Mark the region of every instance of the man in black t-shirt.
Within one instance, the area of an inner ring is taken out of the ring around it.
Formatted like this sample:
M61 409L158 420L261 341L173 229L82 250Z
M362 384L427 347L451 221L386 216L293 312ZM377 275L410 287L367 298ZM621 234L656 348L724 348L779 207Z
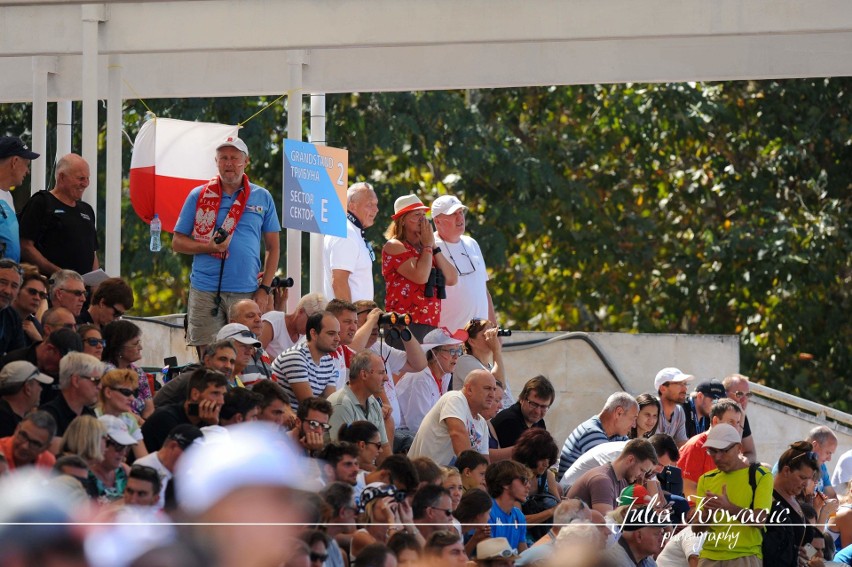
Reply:
M544 417L555 398L555 391L551 383L546 377L539 375L527 381L516 403L497 414L491 421L502 449L514 446L523 432L532 427L546 428Z
M42 274L49 277L59 269L71 269L81 274L85 274L99 267L97 255L98 245L94 211L90 205L82 201L83 194L89 184L89 164L80 156L73 153L60 158L56 166L55 186L51 191L42 190L33 195L25 205L20 216L21 258L25 261L36 265Z

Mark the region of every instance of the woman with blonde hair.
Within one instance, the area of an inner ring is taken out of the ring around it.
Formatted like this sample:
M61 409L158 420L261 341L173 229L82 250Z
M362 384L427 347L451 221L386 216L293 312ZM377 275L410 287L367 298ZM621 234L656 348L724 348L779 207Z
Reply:
M137 442L131 448L136 459L146 456L148 452L144 444L141 430L135 416L132 412L132 404L138 395L139 376L135 371L128 369L113 369L106 372L102 377L100 382L99 399L96 411L97 416L111 415L121 419L127 426L128 432Z
M386 311L409 314L412 322L408 327L420 343L427 333L438 327L440 319L441 300L436 278L441 274L440 278L446 286L456 285L458 278L458 272L435 245L434 229L424 214L428 209L417 196L412 194L397 198L391 223L384 236L388 239L382 250L382 273L386 282ZM427 292L427 282L431 286ZM451 334L456 329L450 329Z
M59 456L76 455L82 458L91 466L92 463L102 460L105 448L106 429L95 417L88 415L80 415L72 420L65 432L59 451Z

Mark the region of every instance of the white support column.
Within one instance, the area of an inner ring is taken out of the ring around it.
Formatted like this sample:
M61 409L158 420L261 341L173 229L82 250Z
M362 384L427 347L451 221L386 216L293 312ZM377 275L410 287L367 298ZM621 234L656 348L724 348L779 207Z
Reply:
M310 238L310 258L309 262L310 278L310 292L323 292L324 265L323 244L323 234L311 233ZM326 118L325 93L315 93L311 95L310 118L310 137L311 143L325 145L326 141Z
M73 102L69 100L57 101L56 118L57 123L56 140L56 155L54 156L53 163L60 157L69 153L72 151L73 117Z
M58 62L56 57L35 56L32 61L33 77L33 100L31 129L32 133L31 149L42 156L31 163L31 194L46 188L47 156L46 158L47 144L47 107L48 101L47 90L49 73L55 73Z
M305 51L300 50L288 52L288 61L291 90L287 99L287 135L288 139L302 140L302 98L303 94L302 85L302 66L305 60ZM294 286L290 289L287 305L287 313L293 313L302 294L301 278L302 268L301 254L302 240L302 231L294 229L287 229L287 271L286 275L294 279ZM282 191L282 218L284 211L284 196ZM286 158L282 150L282 160Z
M114 277L121 277L121 217L122 180L122 108L123 110L121 55L115 54L109 56L108 79L107 127L106 202L105 216L106 220L106 234L104 250L104 266L107 273Z
M82 96L83 101L82 118L82 157L88 162L90 170L90 184L83 197L84 201L90 205L97 213L98 169L98 67L99 45L98 37L99 23L105 20L105 6L101 4L86 4L81 6L82 26Z

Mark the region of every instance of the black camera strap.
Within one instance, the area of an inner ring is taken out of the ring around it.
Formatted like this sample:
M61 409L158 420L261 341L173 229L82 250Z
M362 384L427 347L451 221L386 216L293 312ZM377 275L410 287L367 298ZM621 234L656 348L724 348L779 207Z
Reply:
M226 256L227 255L223 254L221 260L217 287L216 294L214 298L214 307L211 311L211 315L215 317L218 313L220 307L221 301L221 290L223 277L224 267Z

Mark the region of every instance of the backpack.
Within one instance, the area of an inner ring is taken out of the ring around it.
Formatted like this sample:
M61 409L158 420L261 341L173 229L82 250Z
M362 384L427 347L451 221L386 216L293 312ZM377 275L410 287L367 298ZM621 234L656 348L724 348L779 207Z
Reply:
M559 504L559 500L546 490L546 479L547 473L540 475L537 485L539 489L534 493L529 495L526 501L522 504L521 509L525 515L532 515L553 508ZM527 525L527 538L535 541L544 536L549 530L552 525L552 519L549 519L539 524Z

